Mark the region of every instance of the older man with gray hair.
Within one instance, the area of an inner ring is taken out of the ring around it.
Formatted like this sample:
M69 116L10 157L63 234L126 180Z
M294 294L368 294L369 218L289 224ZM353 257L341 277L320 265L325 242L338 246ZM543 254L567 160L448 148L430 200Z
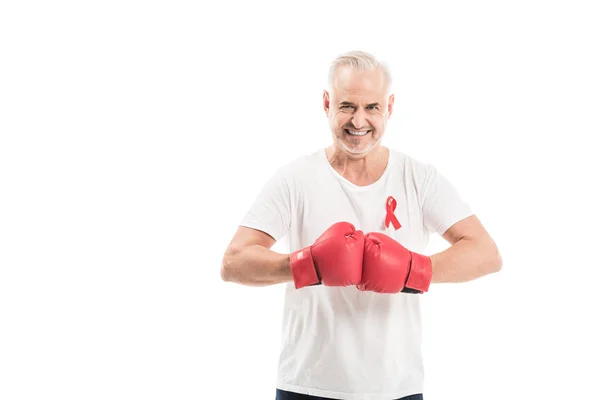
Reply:
M382 139L394 106L394 95L390 93L391 75L385 64L366 52L354 51L338 56L331 65L327 90L323 91L323 104L333 139L331 145L280 166L266 184L244 217L224 255L221 270L222 280L253 286L285 284L282 342L277 378L276 399L339 399L358 400L423 399L424 372L421 348L420 299L432 283L469 281L500 270L502 261L496 244L452 184L432 165L421 162L400 151L382 146ZM446 250L430 255L422 254L432 233L442 236L450 245ZM282 254L270 250L274 243L285 237L292 253Z

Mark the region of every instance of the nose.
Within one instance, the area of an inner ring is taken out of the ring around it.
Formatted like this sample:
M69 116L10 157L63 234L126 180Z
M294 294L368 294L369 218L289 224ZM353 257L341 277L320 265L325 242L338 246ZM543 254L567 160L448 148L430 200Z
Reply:
M351 121L354 127L358 129L363 127L365 120L365 112L359 107L354 113L352 118Z

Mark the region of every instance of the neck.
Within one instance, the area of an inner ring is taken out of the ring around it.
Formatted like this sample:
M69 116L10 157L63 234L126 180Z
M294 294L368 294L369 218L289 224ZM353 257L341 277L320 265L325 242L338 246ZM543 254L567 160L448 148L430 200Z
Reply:
M350 156L336 147L334 144L326 149L327 159L333 168L347 180L359 186L364 186L369 185L377 181L384 172L388 162L389 153L389 149L383 146L379 146L371 151L366 155L359 158L355 158Z

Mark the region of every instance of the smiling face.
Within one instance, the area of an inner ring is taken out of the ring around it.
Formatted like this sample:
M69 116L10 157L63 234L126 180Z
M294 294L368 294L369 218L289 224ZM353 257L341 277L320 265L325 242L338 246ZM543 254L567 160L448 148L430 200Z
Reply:
M353 158L361 158L378 147L383 136L387 122L392 112L394 99L393 95L387 96L388 89L385 75L381 69L360 71L347 66L339 67L332 82L331 93L325 91L323 96L324 108L328 117L335 145L342 152Z

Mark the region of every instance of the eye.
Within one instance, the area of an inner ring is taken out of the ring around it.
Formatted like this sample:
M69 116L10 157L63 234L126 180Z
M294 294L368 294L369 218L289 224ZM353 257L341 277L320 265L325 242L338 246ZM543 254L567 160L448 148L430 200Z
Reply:
M379 110L379 107L376 105L370 105L366 107L368 108L366 109L371 110Z
M339 108L344 109L349 109L353 107L349 105L348 105L343 105Z

